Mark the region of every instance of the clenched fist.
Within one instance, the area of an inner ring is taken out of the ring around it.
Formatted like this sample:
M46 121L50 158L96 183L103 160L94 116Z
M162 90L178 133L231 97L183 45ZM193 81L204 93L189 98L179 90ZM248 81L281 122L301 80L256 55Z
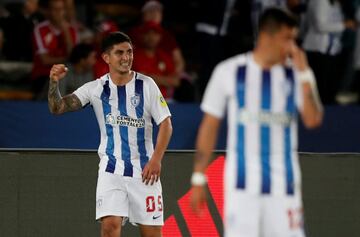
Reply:
M54 64L51 69L50 72L50 79L54 81L58 81L65 77L66 73L67 75L68 68L63 64Z

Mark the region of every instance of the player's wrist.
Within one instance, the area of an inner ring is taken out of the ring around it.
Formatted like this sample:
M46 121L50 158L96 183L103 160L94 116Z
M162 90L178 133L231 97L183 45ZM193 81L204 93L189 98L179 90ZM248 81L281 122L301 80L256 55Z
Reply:
M207 177L204 173L200 172L193 172L192 176L191 177L191 184L194 186L204 186L207 182Z
M313 71L309 68L306 69L298 72L298 78L300 81L300 82L304 83L308 83L312 86L316 83L315 78Z

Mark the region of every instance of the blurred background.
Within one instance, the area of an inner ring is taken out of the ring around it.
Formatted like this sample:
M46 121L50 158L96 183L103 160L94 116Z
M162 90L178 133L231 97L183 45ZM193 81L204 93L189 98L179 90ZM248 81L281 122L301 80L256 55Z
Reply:
M292 12L298 20L300 25L298 43L307 53L309 62L315 73L321 98L326 110L325 120L322 127L312 132L306 132L300 125L300 151L313 152L360 152L360 111L359 107L360 79L360 0L188 0L184 1L106 0L102 1L68 0L0 0L0 132L0 147L96 149L98 144L98 132L92 112L87 110L61 117L50 116L46 105L49 71L53 63L65 63L70 70L66 78L60 82L60 90L63 95L70 93L88 81L95 80L106 73L108 69L100 54L100 42L108 33L120 30L130 35L134 45L134 58L133 69L153 77L167 100L173 114L175 132L169 149L193 149L198 125L201 118L199 104L214 66L223 59L251 50L256 38L258 17L265 8L273 6L282 8ZM218 149L225 149L225 128L220 135Z
M93 112L90 106L81 111L60 116L53 116L48 112L47 101L48 74L52 64L65 63L70 70L60 85L62 95L72 92L86 82L97 79L109 70L100 55L100 42L108 33L120 30L130 35L134 45L134 58L133 69L153 77L167 100L171 111L174 130L169 149L164 167L164 178L169 177L165 183L169 210L166 214L166 236L222 236L221 181L221 176L214 177L215 181L209 189L211 193L208 218L202 222L189 214L187 207L192 158L197 131L202 115L199 104L214 66L223 59L252 50L256 41L258 16L268 7L274 6L290 10L300 22L298 44L306 51L310 65L315 73L321 99L325 106L325 116L323 126L313 131L307 131L299 124L300 159L303 165L305 213L309 223L308 236L359 236L360 219L359 192L360 177L358 173L360 142L360 0L164 0L158 1L126 0L0 0L0 177L0 232L10 236L68 236L98 236L97 227L92 221L97 161L95 151L99 143L99 129ZM226 121L219 134L217 147L222 155L226 143ZM79 228L75 228L69 217L78 214L80 219L74 219ZM214 159L214 167L222 169L221 159ZM36 224L40 217L46 226ZM130 228L129 236L136 236ZM180 189L172 184L179 182ZM78 189L82 182L85 188Z

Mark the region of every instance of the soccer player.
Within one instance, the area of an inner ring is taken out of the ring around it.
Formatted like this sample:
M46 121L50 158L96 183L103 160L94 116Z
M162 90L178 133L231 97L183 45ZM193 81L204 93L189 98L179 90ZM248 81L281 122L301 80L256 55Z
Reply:
M162 189L160 181L161 167L161 161L172 133L172 128L169 109L157 86L151 78L131 70L133 58L133 48L130 38L122 32L115 32L108 35L102 42L102 57L109 66L109 72L97 80L86 83L71 94L62 97L59 92L58 83L67 74L67 68L61 64L54 65L50 72L50 82L48 94L49 108L52 113L57 114L78 110L89 104L93 107L99 124L101 135L101 140L98 151L100 159L96 197L96 219L101 221L101 237L120 237L121 227L128 218L131 223L139 224L141 236L161 236L161 227L163 223L163 210ZM159 127L156 146L153 148L152 133L152 118Z
M224 228L226 237L304 237L303 224L303 209L301 197L300 172L297 151L297 113L299 112L306 127L314 128L320 125L322 121L323 111L319 98L313 74L307 63L304 52L297 47L295 41L297 34L297 24L293 17L283 10L271 8L265 11L262 15L259 22L259 34L254 51L227 59L219 64L214 70L201 105L204 115L199 131L197 142L197 152L195 157L194 172L191 179L193 190L191 201L193 209L197 212L201 211L201 205L205 200L205 189L206 179L204 172L213 150L220 122L224 115L224 110L228 110L228 124L227 155L224 175L225 185L225 224Z

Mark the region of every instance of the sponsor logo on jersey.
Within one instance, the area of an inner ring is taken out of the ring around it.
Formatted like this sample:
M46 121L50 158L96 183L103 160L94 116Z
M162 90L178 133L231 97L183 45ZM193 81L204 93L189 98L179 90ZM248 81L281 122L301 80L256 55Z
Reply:
M248 111L244 110L243 110L239 112L238 118L238 122L244 123L254 121L258 122L262 124L274 124L289 125L294 118L291 114L287 113L278 113L266 112L252 113Z
M134 108L138 106L140 102L140 96L136 94L130 97L130 102L131 104Z
M132 127L141 128L145 127L145 119L141 118L135 119L137 118L132 118L128 116L114 115L110 113L106 115L106 124L109 124L115 126L123 126Z
M160 103L162 107L166 107L167 105L166 101L162 95L160 95L159 98Z

